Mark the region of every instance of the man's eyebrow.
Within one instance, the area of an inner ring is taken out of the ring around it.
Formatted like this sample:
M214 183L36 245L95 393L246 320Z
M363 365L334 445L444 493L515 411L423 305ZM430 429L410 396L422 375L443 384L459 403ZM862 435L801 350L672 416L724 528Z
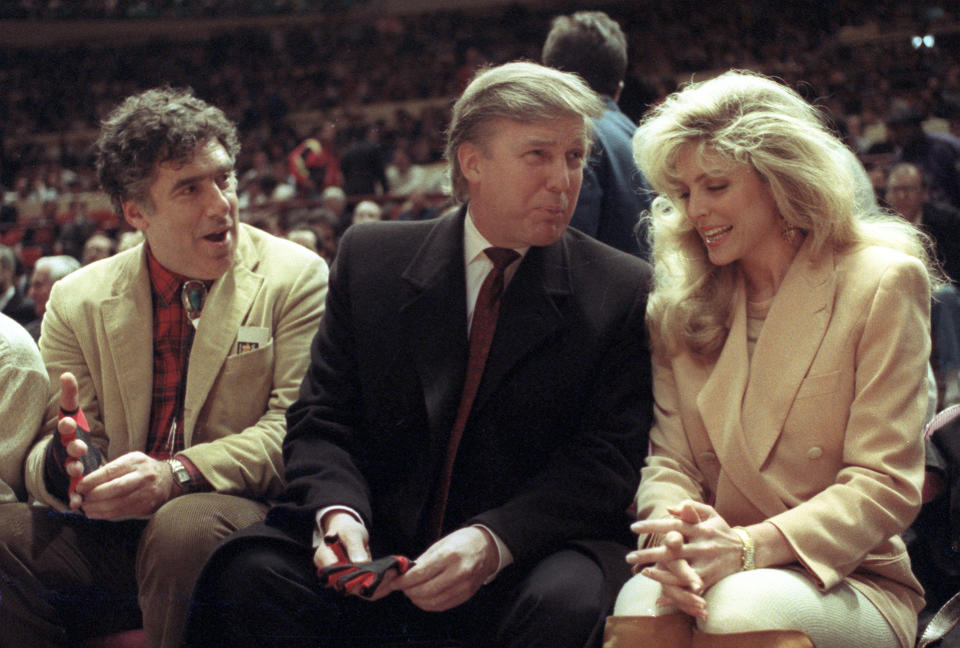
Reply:
M557 140L553 138L532 136L522 141L526 147L533 146L549 146L557 144Z
M174 193L182 187L199 181L209 177L218 176L224 173L231 172L235 168L233 164L225 164L219 166L208 173L198 174L181 179L176 182L171 189L169 193Z

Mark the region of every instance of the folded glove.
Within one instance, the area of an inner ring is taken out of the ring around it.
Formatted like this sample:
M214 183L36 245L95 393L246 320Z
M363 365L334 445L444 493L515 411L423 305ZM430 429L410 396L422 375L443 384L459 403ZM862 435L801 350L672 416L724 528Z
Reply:
M343 545L335 535L334 537L324 539L337 556L339 563L318 569L318 574L321 584L345 595L359 595L365 597L372 596L389 570L394 569L401 575L416 563L404 556L393 555L368 562L358 563L350 562Z
M82 476L70 477L66 471L66 462L69 457L66 448L75 438L84 442L88 448L85 455L79 459L83 467L83 476L98 468L102 461L102 456L97 446L92 443L88 423L81 407L73 412L67 412L61 408L58 417L58 421L67 416L74 418L76 425L76 433L69 435L62 435L58 432L54 433L55 438L48 444L44 460L44 478L47 489L53 494L66 502Z

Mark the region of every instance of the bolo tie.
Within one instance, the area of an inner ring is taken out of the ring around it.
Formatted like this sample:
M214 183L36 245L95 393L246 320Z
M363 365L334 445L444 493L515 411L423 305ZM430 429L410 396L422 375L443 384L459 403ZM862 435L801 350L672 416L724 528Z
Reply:
M198 323L207 293L207 288L204 282L199 280L188 280L183 285L181 291L181 297L182 303L189 321L196 328Z
M185 392L190 350L192 346L194 332L198 324L207 293L207 288L205 282L198 280L188 280L181 286L181 300L186 316L192 327L189 331L187 342L184 346L184 352L182 364L181 377L178 387L175 406L170 429L168 433L168 452L172 457L175 450L177 423L181 418L185 400Z

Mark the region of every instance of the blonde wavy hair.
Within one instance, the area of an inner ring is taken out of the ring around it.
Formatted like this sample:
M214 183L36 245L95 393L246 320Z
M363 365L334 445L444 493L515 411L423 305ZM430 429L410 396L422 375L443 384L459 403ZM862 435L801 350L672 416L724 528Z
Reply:
M829 131L818 110L794 91L772 79L753 72L733 70L707 81L689 84L669 96L644 117L632 141L635 161L657 195L648 214L654 265L654 287L648 301L647 322L655 347L668 354L686 351L704 358L716 358L725 341L738 270L736 264L715 267L708 259L706 248L685 214L679 195L682 191L676 168L679 151L692 143L701 154L710 153L710 160L751 166L770 189L785 228L797 228L806 235L816 256L828 246L839 252L859 244L887 246L920 259L928 269L932 289L942 275L930 259L928 238L902 219L873 205L858 205L850 163L855 161L850 151Z

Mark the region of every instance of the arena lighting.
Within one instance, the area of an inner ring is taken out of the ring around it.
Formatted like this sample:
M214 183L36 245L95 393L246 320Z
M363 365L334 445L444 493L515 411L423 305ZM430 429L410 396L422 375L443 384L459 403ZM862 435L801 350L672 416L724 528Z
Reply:
M911 38L911 43L914 49L918 49L922 47L932 48L935 44L935 40L934 35L928 34L923 36L916 35Z

